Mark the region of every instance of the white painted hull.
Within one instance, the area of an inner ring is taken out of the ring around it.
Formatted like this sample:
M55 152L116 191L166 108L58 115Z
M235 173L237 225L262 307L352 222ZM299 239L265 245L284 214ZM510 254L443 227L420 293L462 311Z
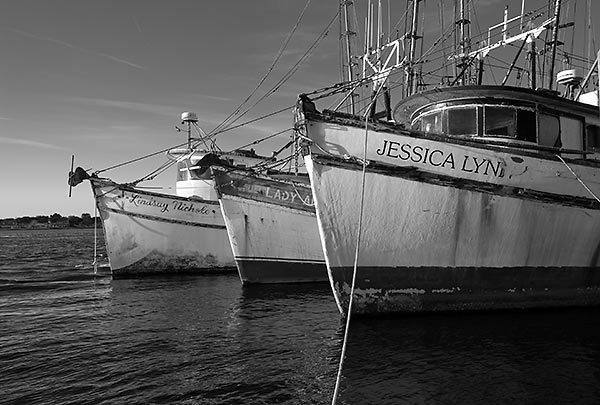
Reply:
M372 129L368 132L362 225L353 312L366 314L388 312L513 308L600 303L600 205L559 159L463 142L445 142L434 137L419 138L417 133L406 131L393 132ZM365 137L365 129L307 119L307 136L319 146L311 145L311 154L305 157L314 195L318 222L330 278L339 309L344 314L348 309L360 214L360 193L363 186L362 160ZM600 168L568 160L568 165L586 185L600 194Z
M114 277L142 274L186 272L211 272L230 271L234 269L235 264L228 240L224 222L217 201L205 201L137 190L108 181L90 179L103 225L109 262Z
M277 283L322 282L328 281L326 268L309 186L297 184L295 191L289 182L279 182L272 178L237 175L229 171L220 188L220 202L231 245L242 283ZM296 196L303 195L305 202Z
M430 184L372 173L366 173L359 265L380 266L467 267L505 267L520 266L551 267L600 265L595 255L600 242L600 215L597 211L519 199ZM310 162L311 177L314 183L321 226L326 231L325 248L331 267L353 267L360 202L356 194L344 190L361 190L362 171L328 167Z

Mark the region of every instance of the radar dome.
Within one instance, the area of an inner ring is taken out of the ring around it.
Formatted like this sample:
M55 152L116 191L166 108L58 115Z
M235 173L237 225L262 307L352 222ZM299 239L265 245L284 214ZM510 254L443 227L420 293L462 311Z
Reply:
M198 119L196 114L192 112L184 112L181 114L181 118L183 122L198 122Z

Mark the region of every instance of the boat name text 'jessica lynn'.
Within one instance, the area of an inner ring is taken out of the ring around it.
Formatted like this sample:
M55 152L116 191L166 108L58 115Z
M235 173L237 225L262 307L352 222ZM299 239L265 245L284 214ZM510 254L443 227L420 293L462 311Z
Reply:
M460 169L460 171L502 178L505 172L504 167L506 164L499 159L494 162L487 158L464 155L455 159L453 152L444 152L443 150L392 141L387 140L383 140L383 144L380 148L376 150L377 155L428 165L436 167L448 168L454 170Z

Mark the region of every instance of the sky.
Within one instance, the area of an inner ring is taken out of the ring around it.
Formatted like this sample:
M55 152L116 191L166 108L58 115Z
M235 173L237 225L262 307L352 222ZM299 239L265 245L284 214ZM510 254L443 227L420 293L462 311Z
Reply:
M195 112L203 129L210 132L247 97L267 71L307 3L303 0L28 0L6 1L0 3L0 206L0 218L58 214L66 216L95 212L90 186L85 182L74 188L69 199L67 180L71 156L75 154L75 165L96 171L185 142L185 136L175 130L183 111ZM252 110L240 123L294 104L297 94L340 82L339 27L336 20L329 33L299 70L272 96ZM282 77L299 59L337 13L338 0L312 0L280 61L265 83L265 90ZM294 120L290 111L220 135L216 141L223 150L229 150L291 127ZM510 4L513 16L520 8L520 0L481 0L475 3L483 6L477 24L486 25L499 23L506 3ZM163 156L102 173L116 181L125 182L141 177L165 161ZM255 146L258 153L268 155L288 141L288 133ZM175 186L175 168L158 178L155 184L166 187ZM364 20L366 1L355 1L359 22ZM392 15L404 13L405 1L391 4ZM593 0L592 12L596 21L600 18L600 2ZM546 4L545 0L529 0L526 5ZM585 9L585 0L579 0L579 12ZM426 30L440 29L431 23ZM595 44L600 45L598 31Z

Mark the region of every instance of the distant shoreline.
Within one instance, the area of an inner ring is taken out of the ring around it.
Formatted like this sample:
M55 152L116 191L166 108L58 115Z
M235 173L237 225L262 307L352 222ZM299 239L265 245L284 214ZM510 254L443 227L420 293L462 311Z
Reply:
M89 226L64 226L60 227L54 226L37 226L29 227L25 226L19 227L14 227L0 226L0 231L7 231L30 230L51 230L74 229L94 229L93 225ZM101 223L98 223L97 228L102 229Z
M100 217L91 217L91 215L87 213L82 214L81 217L73 216L64 217L61 215L56 213L49 216L39 215L34 217L28 216L13 218L6 218L0 219L0 230L12 230L35 229L61 229L80 228L82 229L89 228L93 229L95 224L97 228L102 228Z

